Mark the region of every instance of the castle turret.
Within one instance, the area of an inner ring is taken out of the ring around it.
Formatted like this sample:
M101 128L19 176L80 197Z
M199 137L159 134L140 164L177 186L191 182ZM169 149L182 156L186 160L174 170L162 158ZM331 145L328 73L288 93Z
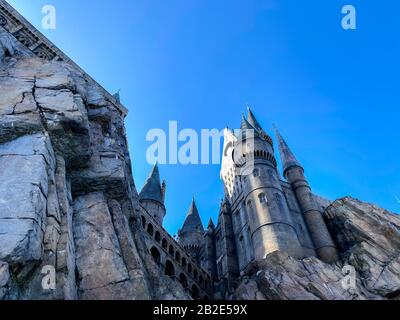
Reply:
M226 196L221 204L218 222L221 229L220 232L219 246L222 253L222 259L219 260L217 266L219 283L217 284L224 293L224 296L232 293L236 286L239 273L239 269L235 237L233 227L231 207L229 200Z
M182 227L178 232L178 241L185 249L194 259L199 260L202 248L202 244L204 243L204 234L205 234L201 219L194 199L193 199L185 220Z
M215 226L211 218L210 219L207 230L205 234L205 250L206 264L206 268L210 273L215 280L217 272L216 261L216 253L215 232Z
M319 208L311 191L311 189L305 177L303 168L290 149L285 141L280 134L276 127L275 129L277 138L279 143L279 147L283 169L283 173L288 182L291 184L299 203L312 238L313 240L316 251L320 259L328 263L336 261L338 257L337 250L325 223L323 219L322 213Z
M156 164L153 168L141 191L139 195L139 200L144 209L152 216L162 225L164 217L166 213L166 209L164 204L165 196L165 186L161 186L158 165Z
M264 259L269 253L276 251L283 251L294 257L303 257L303 251L298 238L295 226L294 226L280 181L277 169L277 163L275 158L272 139L262 129L251 110L249 110L249 120L243 117L237 144L235 145L233 157L238 170L242 175L244 202L249 219L250 229L255 259L260 260Z

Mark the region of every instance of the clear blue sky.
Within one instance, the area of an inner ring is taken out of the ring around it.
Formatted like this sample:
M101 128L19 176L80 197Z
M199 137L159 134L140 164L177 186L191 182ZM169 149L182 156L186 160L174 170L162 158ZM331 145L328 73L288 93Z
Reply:
M271 123L276 123L301 162L315 192L331 199L348 195L378 204L396 212L400 212L400 190L399 105L400 71L399 20L400 2L393 0L352 0L348 1L326 0L203 1L175 0L144 1L128 0L8 0L11 4L90 74L111 92L121 89L122 102L130 110L126 122L136 186L140 190L151 168L146 162L145 153L149 144L145 140L146 132L153 128L167 128L169 120L177 120L180 129L238 127L247 102L251 104L262 125L270 132ZM168 166L160 166L161 175L168 182L166 227L173 235L181 225L194 193L205 225L211 215L216 220L220 200L223 195L218 166ZM341 7L349 2L357 8L357 31L341 30ZM41 7L46 4L54 4L57 10L57 30L41 30Z

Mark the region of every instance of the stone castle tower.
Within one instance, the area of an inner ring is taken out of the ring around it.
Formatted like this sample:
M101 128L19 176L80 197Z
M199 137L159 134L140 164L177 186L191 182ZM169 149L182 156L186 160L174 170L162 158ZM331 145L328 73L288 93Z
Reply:
M224 186L225 196L221 203L217 226L211 220L205 231L194 198L191 204L183 225L173 242L175 246L180 246L190 258L195 267L205 272L213 284L213 297L223 299L232 293L236 287L239 276L252 266L254 262L262 260L269 254L276 251L284 252L296 258L315 256L328 263L333 262L338 258L336 249L322 216L323 211L330 203L326 200L313 194L304 174L304 170L276 128L276 137L279 145L284 181L278 170L273 140L264 130L249 108L247 118L243 115L240 128L236 133L229 129L224 130L224 152L221 169L221 177ZM166 210L164 205L165 191L165 182L161 183L157 164L153 169L140 194L140 202L143 208L157 223L161 227Z

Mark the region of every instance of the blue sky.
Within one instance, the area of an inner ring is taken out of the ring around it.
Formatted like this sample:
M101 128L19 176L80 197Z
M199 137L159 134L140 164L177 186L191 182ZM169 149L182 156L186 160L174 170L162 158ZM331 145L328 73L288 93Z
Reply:
M176 0L161 1L100 0L8 0L15 8L110 92L120 89L122 102L129 110L126 124L136 186L140 190L151 168L146 161L145 153L150 144L145 141L146 133L153 128L167 129L169 120L177 120L179 129L192 128L196 130L239 126L241 114L248 102L264 128L271 133L271 123L276 123L305 169L314 192L331 199L349 195L378 204L392 211L400 212L400 169L399 126L400 48L398 15L400 3L394 0L351 0L347 1L327 0L204 1ZM174 235L182 223L194 194L205 226L210 216L217 219L219 203L223 194L218 165L165 165L160 167L161 174L168 182L166 228ZM341 7L350 3L357 8L357 31L344 31L341 27ZM50 3L57 8L57 29L46 31L41 28L41 7Z

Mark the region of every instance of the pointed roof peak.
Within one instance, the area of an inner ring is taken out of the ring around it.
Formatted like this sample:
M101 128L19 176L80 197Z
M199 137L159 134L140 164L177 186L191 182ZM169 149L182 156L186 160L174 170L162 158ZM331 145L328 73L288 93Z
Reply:
M183 232L189 232L197 230L204 231L203 225L198 211L194 197L193 197L189 210L187 214L181 230L181 234Z
M255 116L250 107L248 107L248 122L256 129L260 131L262 131L263 130L261 126Z
M139 195L140 200L152 200L157 201L163 204L162 186L161 186L159 170L158 163L156 163L153 167L151 172L144 185Z
M214 229L215 227L214 223L211 217L209 220L208 227L208 229Z
M278 129L275 125L273 125L278 142L282 166L283 166L283 170L284 174L290 168L295 166L302 167L298 160L296 158L293 153L284 139L281 135Z

